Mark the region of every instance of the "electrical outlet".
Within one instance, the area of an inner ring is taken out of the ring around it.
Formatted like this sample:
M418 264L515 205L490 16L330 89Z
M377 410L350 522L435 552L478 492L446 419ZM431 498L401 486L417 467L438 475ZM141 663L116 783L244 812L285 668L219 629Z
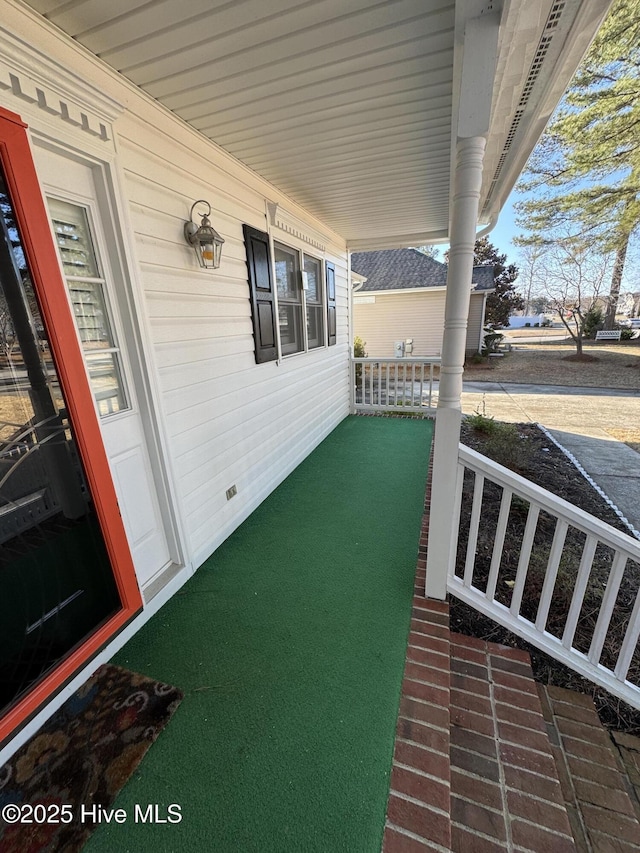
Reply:
M230 487L230 488L226 490L226 496L227 500L229 500L234 497L237 493L237 488L235 484Z

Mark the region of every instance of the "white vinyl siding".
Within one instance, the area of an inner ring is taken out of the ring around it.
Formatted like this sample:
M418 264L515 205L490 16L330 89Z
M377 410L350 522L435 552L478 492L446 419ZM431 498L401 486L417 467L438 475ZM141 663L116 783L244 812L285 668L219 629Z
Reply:
M222 154L218 158L203 139L199 145L207 154L206 164L190 130L184 131L186 140L168 117L171 133L165 135L141 118L128 114L118 124L121 157L139 267L171 455L190 552L196 565L208 556L348 413L348 306L345 245L337 242L327 244L324 258L336 265L338 346L318 348L278 362L256 364L242 223L266 231L265 202L276 191ZM182 224L193 198L205 197L212 203L211 223L225 240L219 271L199 271L191 250L182 240ZM228 502L225 493L234 484L238 494Z
M32 133L53 144L58 140L81 159L84 151L102 165L114 187L114 216L120 227L111 237L112 250L120 256L131 288L122 298L131 305L128 321L138 335L135 344L147 366L144 382L156 421L149 417L144 426L162 455L185 562L196 568L349 412L349 304L346 241L273 186L47 24L34 27L29 14L12 5L10 24L25 49L15 70L23 89L2 88L0 101L27 122ZM256 364L243 228L245 224L318 259L336 269L337 343L329 347L324 316L323 344L279 361ZM193 202L201 198L211 203L211 224L225 241L219 270L202 270L182 233ZM53 104L64 102L68 120L42 107L33 80L41 84L40 55L46 68L55 63L56 78L46 96ZM267 204L281 205L295 222L295 241L287 230L271 224ZM33 51L38 51L37 73L32 80L22 69ZM235 484L237 495L227 502L225 492Z
M360 302L356 293L353 298L354 335L361 337L365 343L365 350L370 357L394 357L394 341L402 341L413 338L413 356L441 356L446 290L426 290L418 292L368 292L362 295L368 300L373 296L375 301ZM471 294L466 346L467 351L478 351L483 295Z

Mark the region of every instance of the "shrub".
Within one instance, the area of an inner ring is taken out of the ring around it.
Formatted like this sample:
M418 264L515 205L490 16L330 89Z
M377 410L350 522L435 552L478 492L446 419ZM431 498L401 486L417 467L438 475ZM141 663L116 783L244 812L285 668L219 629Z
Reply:
M365 348L366 344L359 336L356 336L354 340L354 357L359 358L367 357L366 356Z
M591 306L585 314L584 316L583 329L583 337L590 339L595 339L597 331L602 328L604 318L602 310L597 306Z
M634 335L634 330L630 328L620 328L621 334L621 340L629 340L633 339Z
M532 325L531 324L530 322L525 322L524 326L528 328Z
M504 335L491 329L484 329L485 332L483 340L483 346L481 351L481 355L486 356L490 353L496 352L500 344L504 339Z
M486 455L505 467L515 471L521 471L526 468L529 463L531 454L529 450L525 449L518 430L515 424L503 422L494 422L486 440L485 447Z
M476 409L474 413L466 416L465 420L469 426L478 432L486 434L490 434L495 429L496 425L493 416L486 416L486 405L485 396L483 395L482 401Z

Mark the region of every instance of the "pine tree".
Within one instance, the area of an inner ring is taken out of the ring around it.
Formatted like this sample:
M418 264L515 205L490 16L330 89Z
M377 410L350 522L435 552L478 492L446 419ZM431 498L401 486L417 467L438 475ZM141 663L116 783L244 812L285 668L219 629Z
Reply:
M495 291L487 296L485 318L485 322L495 327L508 327L510 315L517 310L521 310L524 306L524 301L516 291L513 283L518 275L518 269L515 264L507 264L507 254L500 254L495 246L485 237L476 242L474 252L474 265L492 265L494 270Z
M569 229L587 243L615 255L605 329L613 326L629 241L637 231L640 219L640 0L617 0L594 41L560 107L531 158L525 176L518 189L534 195L516 206L518 224L529 231L531 241L550 242L557 227Z

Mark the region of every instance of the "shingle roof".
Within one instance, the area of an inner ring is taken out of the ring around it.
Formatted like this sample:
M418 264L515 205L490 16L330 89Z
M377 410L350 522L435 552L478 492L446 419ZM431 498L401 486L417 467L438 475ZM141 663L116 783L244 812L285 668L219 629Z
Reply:
M351 267L353 271L366 277L367 281L358 289L359 293L370 291L383 291L416 288L442 287L446 285L447 265L433 259L416 249L407 248L358 253L353 253L351 257ZM491 290L494 286L493 266L476 266L473 270L473 281L476 290Z

